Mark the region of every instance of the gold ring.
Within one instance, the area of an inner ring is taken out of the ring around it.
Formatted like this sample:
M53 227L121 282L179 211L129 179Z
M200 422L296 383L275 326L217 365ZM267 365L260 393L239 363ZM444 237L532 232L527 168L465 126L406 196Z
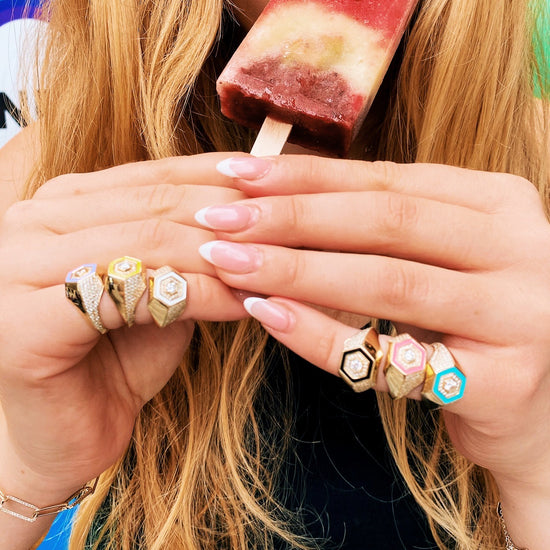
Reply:
M105 286L109 294L115 303L119 312L128 326L132 326L135 320L135 310L138 302L146 288L145 277L143 273L142 264L141 260L127 256L125 256L112 261L109 265Z
M104 288L103 280L97 273L97 264L84 264L68 273L65 280L65 291L66 297L82 311L101 334L105 334L107 330L103 325L99 313L99 304Z
M374 328L370 327L357 333L345 341L339 373L345 382L356 392L363 392L375 386L378 367L383 356L380 346L377 332Z
M154 320L159 327L164 327L176 320L186 307L187 301L187 281L172 268L169 266L165 266L153 272L149 278L149 295L148 308Z
M426 366L426 376L422 392L422 397L433 403L442 406L447 405L460 399L463 397L466 381L466 377L460 369L458 364L446 346L441 343L433 343L434 351Z
M426 351L423 346L408 334L405 333L390 339L385 373L390 393L393 398L399 398L403 397L423 382L425 377L426 363Z

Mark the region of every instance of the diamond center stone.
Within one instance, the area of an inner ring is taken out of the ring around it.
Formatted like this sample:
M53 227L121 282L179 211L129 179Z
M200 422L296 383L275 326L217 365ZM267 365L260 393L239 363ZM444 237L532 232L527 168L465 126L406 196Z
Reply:
M77 278L82 278L87 275L91 272L91 268L87 266L78 270L74 273L74 277Z
M451 396L456 394L459 390L461 385L460 380L453 374L449 374L442 379L440 387L442 393L447 396Z
M165 284L164 289L166 293L167 294L172 297L178 293L178 287L177 283L173 280L170 280Z
M124 273L129 272L132 268L131 264L127 261L125 261L118 264L117 269L119 271Z

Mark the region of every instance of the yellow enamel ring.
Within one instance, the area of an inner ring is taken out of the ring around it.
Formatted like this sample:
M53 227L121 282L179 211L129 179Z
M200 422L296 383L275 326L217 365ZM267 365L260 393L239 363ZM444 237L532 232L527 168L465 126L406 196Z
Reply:
M143 271L141 260L127 256L125 256L112 261L109 265L105 285L109 294L115 303L119 312L128 326L132 326L135 320L135 310L138 302L146 288L145 277Z

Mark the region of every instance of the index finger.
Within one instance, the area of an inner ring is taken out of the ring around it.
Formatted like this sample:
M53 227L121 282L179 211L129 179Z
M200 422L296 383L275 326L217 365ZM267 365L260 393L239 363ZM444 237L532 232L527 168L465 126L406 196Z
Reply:
M121 165L91 173L61 175L47 182L35 193L35 197L46 198L55 198L60 196L85 194L122 187L135 187L165 184L177 185L194 184L236 188L234 183L215 169L216 164L228 156L228 153L206 153L198 155L166 158L164 159L143 161Z
M217 165L218 171L232 178L236 186L250 196L285 195L355 191L386 191L434 200L491 213L500 209L512 197L516 200L518 186L513 183L522 178L503 174L483 172L436 164L401 164L385 161L369 162L365 161L333 159L308 155L283 155L276 157L255 158L251 157L237 157L227 158Z

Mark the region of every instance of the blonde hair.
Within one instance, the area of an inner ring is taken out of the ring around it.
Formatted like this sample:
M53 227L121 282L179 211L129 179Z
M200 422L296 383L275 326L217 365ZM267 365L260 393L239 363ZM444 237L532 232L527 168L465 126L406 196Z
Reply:
M108 548L186 549L271 547L276 537L299 549L309 546L297 523L278 503L281 447L288 443L291 424L284 405L279 407L280 426L262 422L262 410L278 407L279 397L266 386L266 337L254 322L215 324L199 323L195 340L170 382L139 414L129 451L103 478L98 492L81 507L71 541L71 549L83 548L91 523L106 498L100 529ZM45 181L61 173L91 171L126 162L214 150L248 149L251 135L220 117L214 88L215 74L231 51L235 30L221 0L128 0L122 3L103 0L52 0L46 8L50 22L40 85L41 157L29 186L29 195ZM379 98L387 115L370 134L367 150L376 146L378 158L402 162L435 162L520 175L534 182L548 206L548 105L533 98L533 70L536 66L531 39L536 9L534 1L482 0L425 0L418 9L404 49L395 86L387 79L387 93ZM496 547L503 542L493 510L498 495L490 474L459 455L450 443L440 414L427 415L414 403L392 402L380 395L380 408L390 447L405 481L426 513L439 546L469 550Z

